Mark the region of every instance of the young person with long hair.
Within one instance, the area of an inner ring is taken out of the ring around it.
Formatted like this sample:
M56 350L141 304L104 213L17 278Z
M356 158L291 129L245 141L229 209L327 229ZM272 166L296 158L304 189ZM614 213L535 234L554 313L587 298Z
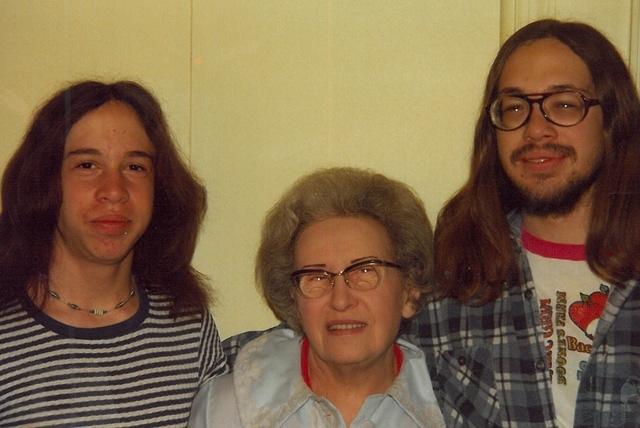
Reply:
M476 128L470 174L466 183L441 211L435 233L436 278L443 298L429 304L413 324L412 338L423 347L448 426L565 426L588 427L638 426L640 419L640 288L640 173L640 102L628 69L612 44L599 32L586 24L543 20L524 26L503 44L489 72L480 116Z
M137 83L124 81L109 84L84 80L59 91L37 111L28 132L7 166L2 180L2 209L0 223L0 426L183 426L187 423L191 402L200 383L227 370L214 321L207 310L209 295L204 277L190 265L198 233L206 208L206 191L181 160L160 106L150 92Z

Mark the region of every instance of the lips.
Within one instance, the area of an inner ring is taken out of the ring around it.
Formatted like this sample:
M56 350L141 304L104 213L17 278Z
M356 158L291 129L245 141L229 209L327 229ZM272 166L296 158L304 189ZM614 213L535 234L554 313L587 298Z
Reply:
M354 321L348 320L350 321L335 321L327 323L327 329L332 332L351 332L355 330L359 330L364 328L368 325L366 323L358 321Z
M107 235L124 235L131 222L128 218L120 215L104 215L91 220L91 224L100 232Z
M550 168L561 162L565 157L554 154L532 153L517 159L526 165L530 169L535 171L540 170L545 170Z
M541 155L537 157L528 157L520 159L524 162L540 164L545 163L559 158L557 157L547 156L543 156Z
M514 166L517 162L524 167L527 172L538 175L543 175L552 174L555 169L564 162L565 159L570 158L575 159L575 150L571 147L564 146L556 143L537 144L531 143L523 146L512 152L510 159Z
M510 158L511 162L515 163L519 161L530 163L543 164L555 160L560 160L566 157L571 157L575 158L575 150L571 147L564 146L556 143L546 143L541 145L531 144L527 144L513 151Z

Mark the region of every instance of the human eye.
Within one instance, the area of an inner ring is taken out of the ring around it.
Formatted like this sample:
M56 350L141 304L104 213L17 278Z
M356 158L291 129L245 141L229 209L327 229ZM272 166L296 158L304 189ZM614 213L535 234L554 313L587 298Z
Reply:
M362 273L369 273L377 270L381 264L379 260L375 259L371 259L369 260L364 260L356 263L345 269L349 273L353 273L357 272Z
M378 272L379 266L376 262L370 261L372 262L367 262L354 266L348 270L349 280L352 285L358 288L367 289L374 287L377 283L379 274Z
M300 273L295 276L296 282L302 287L318 286L329 282L330 275L326 272L322 271L308 271Z
M304 275L304 279L306 282L315 283L315 284L325 282L328 278L328 274L324 272L314 272Z
M76 160L69 165L71 170L83 175L92 174L98 169L98 163L92 160L82 159L84 160Z
M582 99L578 93L561 93L555 94L551 96L547 99L547 103L550 108L556 111L560 111L581 110L583 107L583 103Z
M99 161L85 156L70 156L63 160L62 173L71 177L75 177L84 179L88 179L96 176L100 171L101 165Z
M76 167L77 169L81 169L88 170L96 168L96 164L90 161L82 161L78 163L77 162Z
M129 162L125 164L125 168L128 172L139 175L146 175L152 172L152 166L151 162L139 161Z
M298 276L298 284L302 293L310 297L317 297L323 295L330 285L330 276L328 273L321 271L315 272L307 272Z
M356 271L361 274L369 274L373 272L376 272L376 266L374 263L359 267Z
M502 114L513 114L518 113L524 110L526 102L523 99L515 97L504 97L500 105L501 106L500 110Z
M130 164L128 167L129 170L136 172L143 172L147 171L147 169L144 165L136 164Z

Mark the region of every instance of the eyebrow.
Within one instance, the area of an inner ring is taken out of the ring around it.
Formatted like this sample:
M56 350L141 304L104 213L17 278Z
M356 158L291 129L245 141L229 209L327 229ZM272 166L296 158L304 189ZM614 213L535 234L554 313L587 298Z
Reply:
M317 268L326 268L326 264L308 264L310 265L305 265L300 268L300 269Z
M91 155L101 155L101 152L99 150L92 148L82 148L70 151L65 155L66 159L72 156ZM126 152L125 157L140 157L147 158L154 162L155 158L155 154L150 152L138 150L134 150L132 151Z
M352 264L360 261L364 261L370 259L378 259L378 257L372 256L364 256L366 257L362 257L352 260L351 261Z
M366 257L361 257L350 261L350 265L356 263L360 261L365 261L371 259L378 259L378 257L374 256L364 256ZM327 265L318 263L319 264L311 264L302 266L301 269L316 268L326 268Z
M574 85L570 84L561 84L559 85L554 85L547 87L545 91L539 92L535 92L543 94L549 92L562 91L569 90L573 90L581 92L588 92L586 89L579 88ZM500 90L498 94L525 94L527 93L518 87L505 87Z

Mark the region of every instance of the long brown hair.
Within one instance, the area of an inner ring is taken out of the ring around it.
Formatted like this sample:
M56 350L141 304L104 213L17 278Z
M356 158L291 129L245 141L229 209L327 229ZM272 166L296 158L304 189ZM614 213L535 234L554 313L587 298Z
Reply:
M61 202L60 172L66 137L73 125L87 113L112 100L124 103L134 109L156 150L154 207L150 224L134 248L133 274L148 287L167 294L173 299L174 312L199 311L206 308L209 298L205 278L190 265L197 237L206 209L206 192L203 186L183 162L173 141L160 105L150 92L136 82L122 81L107 84L94 81L82 81L59 91L38 110L22 142L6 167L2 183L2 212L0 216L0 307L15 298L24 295L26 289L43 283L39 278L46 277L50 265L54 234Z
M640 163L640 105L636 88L625 64L613 45L598 31L589 25L553 20L541 20L529 24L519 30L506 41L497 54L487 78L481 113L476 125L470 175L466 183L443 208L439 215L435 237L436 276L443 293L466 302L482 303L495 299L506 285L509 277L517 268L506 214L519 207L511 183L503 171L497 153L496 135L486 108L497 95L499 80L507 58L521 45L545 38L554 38L566 45L586 63L591 74L602 109L606 134L604 156L600 174L594 184L593 195L594 201L586 244L587 261L591 269L603 279L619 285L640 274L640 175L637 170Z

